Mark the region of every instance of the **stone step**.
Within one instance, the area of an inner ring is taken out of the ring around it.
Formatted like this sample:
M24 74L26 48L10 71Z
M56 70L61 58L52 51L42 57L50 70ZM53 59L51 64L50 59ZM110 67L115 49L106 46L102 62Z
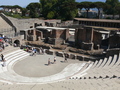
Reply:
M0 53L0 54L4 54L2 55L7 54L20 49L19 47L7 46L9 47L7 47L1 52Z

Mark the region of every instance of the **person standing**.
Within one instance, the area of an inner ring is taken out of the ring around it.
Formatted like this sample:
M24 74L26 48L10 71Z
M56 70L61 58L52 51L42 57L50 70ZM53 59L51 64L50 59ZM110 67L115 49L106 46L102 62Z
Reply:
M54 64L56 64L56 57L54 57Z
M39 50L39 54L43 53L42 52L40 47Z
M2 53L1 56L2 61L4 61L4 55Z

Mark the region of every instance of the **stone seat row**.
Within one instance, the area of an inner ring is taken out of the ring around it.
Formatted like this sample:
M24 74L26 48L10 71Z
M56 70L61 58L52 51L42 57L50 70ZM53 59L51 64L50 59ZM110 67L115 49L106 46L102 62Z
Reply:
M115 79L89 79L73 80L69 80L61 81L53 83L47 84L38 84L36 83L35 85L31 85L27 84L29 85L24 84L20 85L19 84L11 85L5 84L1 84L1 89L4 88L4 90L14 90L12 89L21 90L30 90L32 86L32 90L39 90L37 89L42 90L82 90L80 89L85 90L103 90L101 89L106 90L119 90L119 83L115 83L118 81L115 77Z
M97 77L101 77L99 76L105 77L107 75L112 77L114 75L119 76L120 74L120 69L119 71L120 65L119 66L120 62L120 54L118 55L110 56L107 58L102 59L98 60L97 60L94 62L87 63L89 64L86 68L85 67L83 71L81 71L77 74L71 77L72 78L79 78L83 76L87 77L85 78L91 77L95 77L93 76Z
M119 80L115 78L113 79L106 78L108 79L79 79L81 80L72 79L64 81L58 82L63 84L60 84L65 88L67 88L66 90L70 90L68 89L69 87L70 89L71 90L78 90L82 89L83 90L103 90L101 89L106 90L118 90L119 88L119 83L117 83L115 82Z

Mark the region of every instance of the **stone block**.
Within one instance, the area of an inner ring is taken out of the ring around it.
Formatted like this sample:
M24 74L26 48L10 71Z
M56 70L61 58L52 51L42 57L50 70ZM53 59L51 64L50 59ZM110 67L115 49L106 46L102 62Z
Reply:
M70 54L69 58L71 59L75 59L75 55L74 54Z
M50 55L53 55L53 51L46 50L46 53Z

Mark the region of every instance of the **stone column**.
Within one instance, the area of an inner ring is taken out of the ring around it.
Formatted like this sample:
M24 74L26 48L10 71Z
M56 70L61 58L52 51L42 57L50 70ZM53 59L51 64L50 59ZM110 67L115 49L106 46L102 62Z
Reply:
M75 38L75 43L77 46L78 40L78 29L76 27L74 36Z
M28 32L29 31L24 31L25 33L25 40L27 40Z
M66 29L65 32L66 32L65 39L67 40L69 37L69 29Z

